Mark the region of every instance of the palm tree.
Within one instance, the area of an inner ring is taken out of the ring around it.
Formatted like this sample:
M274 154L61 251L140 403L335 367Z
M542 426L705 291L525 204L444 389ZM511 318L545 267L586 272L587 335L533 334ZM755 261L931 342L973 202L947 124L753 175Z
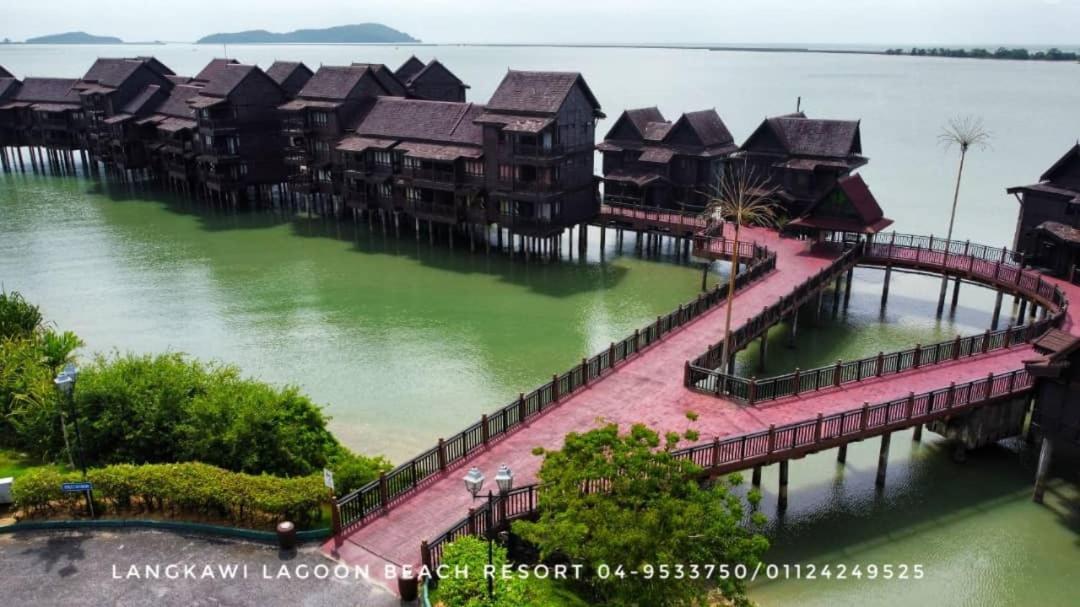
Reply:
M960 161L957 174L953 200L946 238L944 261L947 261L948 251L948 244L952 236L962 176L967 152L973 147L977 149L984 149L988 147L991 135L984 125L982 119L976 116L958 116L949 120L938 137L940 143L947 149L954 147L958 147L960 151ZM943 311L948 279L947 275L943 272L942 281L938 305L937 314L941 315Z
M731 271L728 281L727 305L721 363L726 365L730 354L731 320L736 280L739 267L739 247L742 226L776 226L778 221L777 207L774 198L778 188L769 184L767 179L758 178L751 168L745 167L740 170L726 171L706 194L707 198L705 214L708 218L730 223L734 225L734 239L731 257Z

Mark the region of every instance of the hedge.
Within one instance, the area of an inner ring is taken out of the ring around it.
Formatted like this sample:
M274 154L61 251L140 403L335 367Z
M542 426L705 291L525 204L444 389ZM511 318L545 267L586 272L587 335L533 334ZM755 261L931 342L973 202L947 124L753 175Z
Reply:
M303 527L319 519L321 506L329 497L320 475L288 478L237 473L205 464L193 463L132 465L122 464L89 470L87 475L94 488L95 511L99 514L128 515L142 513L154 513L173 518L218 521L253 528L272 528L280 520L292 520ZM16 480L13 489L15 504L25 518L84 514L85 504L82 493L62 493L60 484L82 480L78 473L61 473L53 469L30 470Z

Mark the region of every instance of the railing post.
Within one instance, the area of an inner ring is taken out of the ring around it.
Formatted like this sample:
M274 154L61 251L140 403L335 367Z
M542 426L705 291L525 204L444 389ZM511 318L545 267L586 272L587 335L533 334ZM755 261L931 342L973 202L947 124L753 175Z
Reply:
M422 566L427 572L433 572L430 548L426 540L422 540L420 546Z
M869 403L865 401L861 411L860 428L860 432L865 432L868 426L868 415Z
M385 473L380 473L378 481L378 488L380 504L381 509L385 511L388 509L388 492Z
M770 424L767 441L767 454L772 454L775 444L775 424Z
M839 387L841 384L842 362L839 358L835 363L833 381L834 387Z
M990 396L994 380L994 376L993 372L988 372L987 379L987 384L984 396L984 400L988 399Z
M920 364L921 354L921 344L916 344L913 356L913 368L919 368Z
M884 356L883 352L879 351L877 358L876 369L875 377L881 377L883 372Z
M954 340L953 353L953 360L958 360L960 355L960 349L961 337L958 333Z
M909 420L913 417L914 399L914 391L909 392L905 407L906 410L905 415L905 419Z
M988 352L991 333L989 329L987 329L984 334L982 349L981 349L984 354Z
M1016 374L1014 371L1013 373L1009 373L1007 382L1007 386L1006 393L1012 393L1014 388L1014 381Z
M526 417L525 401L524 397L524 393L519 393L518 405L518 409L519 423L523 424Z
M468 535L472 536L476 536L477 532L475 520L475 508L469 508L467 518L467 531Z
M952 408L954 402L955 394L955 382L950 382L948 390L946 404L947 408Z
M485 447L488 445L490 436L489 435L488 418L487 414L482 414L481 421L482 438L482 442Z
M614 368L616 362L615 357L616 353L615 352L615 345L612 341L609 346L609 368Z
M559 390L559 379L557 374L553 374L552 383L552 402L558 402L560 397Z
M714 438L712 450L712 467L717 467L720 462L720 440L718 436Z
M793 382L794 382L793 389L793 395L798 396L800 392L801 382L801 373L800 368L796 367L794 371Z
M688 360L684 362L684 387L691 387L691 378L690 363Z
M816 443L820 442L821 438L822 430L823 418L823 414L819 412L817 415L816 421L814 441Z
M755 401L756 397L756 376L750 378L748 390L748 403L752 405Z
M587 386L589 382L589 367L587 358L582 358L581 369L582 367L582 385Z
M438 461L439 472L445 472L447 467L447 460L444 439L439 437L437 451Z
M640 330L635 328L634 337L634 353L638 353L640 346Z

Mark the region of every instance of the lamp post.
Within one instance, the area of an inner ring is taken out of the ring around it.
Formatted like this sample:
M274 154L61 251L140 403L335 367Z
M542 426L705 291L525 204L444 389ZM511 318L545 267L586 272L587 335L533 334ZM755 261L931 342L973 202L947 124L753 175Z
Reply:
M488 494L487 521L488 551L488 570L493 572L487 576L487 586L489 598L494 598L493 550L494 546L494 493L489 489ZM464 477L466 488L475 499L481 491L485 477L478 467L472 467ZM509 467L503 463L498 469L495 479L501 498L512 489L514 476Z
M67 363L54 380L54 384L66 401L72 417L76 435L76 441L78 452L78 459L83 481L87 481L87 472L79 423L74 401L74 390L78 375L78 368L72 363ZM95 517L92 498L92 489L87 489L85 493L87 501L88 511L92 519Z

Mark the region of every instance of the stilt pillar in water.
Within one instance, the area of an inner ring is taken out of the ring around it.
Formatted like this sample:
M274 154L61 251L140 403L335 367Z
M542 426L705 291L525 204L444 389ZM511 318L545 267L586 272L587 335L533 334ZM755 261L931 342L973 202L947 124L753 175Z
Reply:
M954 280L954 285L951 302L951 310L956 310L958 303L959 291L961 284L961 279L958 275Z
M842 275L838 275L835 280L833 294L833 302L832 315L834 319L838 316L840 305L841 285Z
M885 272L880 306L883 310L886 308L889 291L889 289L892 269L891 264L886 266Z
M1048 437L1043 437L1037 469L1034 489L1033 492L1033 502L1043 504L1047 478L1049 474L1050 467L1053 449L1052 439Z
M891 433L886 432L881 437L878 466L875 483L879 489L885 486L886 475L890 445Z
M782 511L787 508L788 500L788 482L789 460L782 460L779 464L779 478L778 499L777 503L778 509Z
M752 474L752 485L755 487L760 487L761 483L762 473L762 466L758 465L753 467Z
M606 243L606 228L603 224L600 227L600 255L602 259L604 255L604 251Z
M1020 325L1024 324L1027 307L1028 303L1026 299L1021 299L1020 307L1019 308L1019 312L1016 318L1016 323L1014 324Z
M913 437L913 441L920 442L922 438L923 424L917 424L914 428Z
M991 330L996 330L998 327L1003 297L1004 293L999 290L997 292L991 325Z
M848 445L845 443L838 448L837 462L842 464L846 463L847 449Z
M845 282L844 303L844 307L845 313L848 308L851 294L851 289L852 285L854 268L852 267L847 271L846 276Z
M939 298L936 312L938 317L942 316L944 310L945 300L947 294L948 280L948 275L943 272L939 294Z
M760 372L764 371L766 367L767 351L767 346L768 342L767 340L768 334L766 330L762 335L760 339L758 370Z
M702 266L701 292L705 292L707 289L707 279L710 263L705 261Z
M795 348L797 339L800 308L796 306L791 315L791 325L788 342L788 348Z

